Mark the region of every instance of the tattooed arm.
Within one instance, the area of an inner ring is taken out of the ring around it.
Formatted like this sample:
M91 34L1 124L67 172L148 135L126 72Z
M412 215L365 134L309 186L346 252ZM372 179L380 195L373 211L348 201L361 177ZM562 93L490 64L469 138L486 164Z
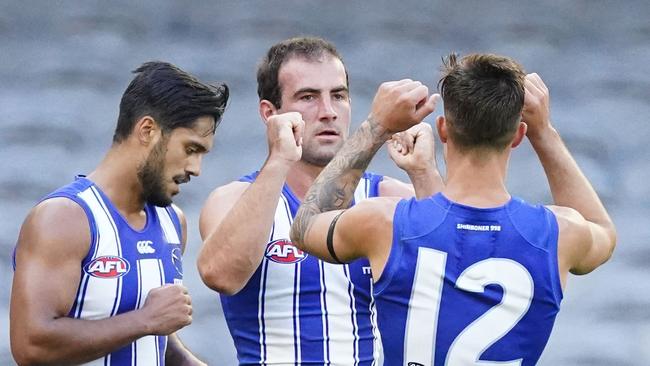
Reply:
M392 213L397 200L392 198L370 199L339 216L341 210L349 207L356 187L362 174L379 148L395 133L405 130L418 123L435 109L435 96L429 97L427 88L420 83L409 80L402 80L397 82L389 82L381 85L374 99L370 116L348 140L334 158L321 173L311 187L294 220L291 234L292 242L302 249L328 261L348 261L358 257L372 255L363 244L373 242L370 238L388 227L392 230L392 225L387 225L387 219L392 223ZM332 221L338 216L337 229L332 231L334 247L327 249L327 237Z

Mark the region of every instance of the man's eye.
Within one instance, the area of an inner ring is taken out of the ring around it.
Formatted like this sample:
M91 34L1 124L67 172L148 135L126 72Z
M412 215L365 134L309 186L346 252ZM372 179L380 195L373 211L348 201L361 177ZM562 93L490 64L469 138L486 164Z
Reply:
M334 94L334 96L333 96L335 100L340 101L345 100L347 99L345 95L343 94Z
M310 101L314 99L314 96L312 95L305 95L300 98L300 99L306 101Z

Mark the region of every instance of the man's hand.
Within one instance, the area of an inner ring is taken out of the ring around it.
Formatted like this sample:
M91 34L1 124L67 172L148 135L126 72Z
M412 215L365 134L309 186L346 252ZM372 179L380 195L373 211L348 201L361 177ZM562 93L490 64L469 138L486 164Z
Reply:
M407 79L402 80L382 83L374 98L372 105L371 112L368 119L372 123L377 124L384 128L387 132L394 133L403 131L419 123L435 109L437 94L429 96L427 87L420 82Z
M141 310L146 314L145 318L150 334L157 335L168 335L188 325L192 322L192 311L191 300L187 290L184 286L167 284L167 285L152 289L147 296L144 306Z
M267 138L269 149L269 159L277 159L289 163L293 163L299 160L302 154L302 137L304 129L304 122L300 113L296 112L291 112L270 116L266 122L267 130Z
M526 75L525 88L525 94L524 105L522 113L522 119L528 126L527 133L528 139L540 136L544 131L551 127L550 118L549 97L549 93L548 89L540 77L535 73Z
M429 171L435 167L434 137L431 125L424 123L420 123L405 131L394 134L391 139L387 143L390 157L395 162L397 166L405 171L410 175L424 173Z

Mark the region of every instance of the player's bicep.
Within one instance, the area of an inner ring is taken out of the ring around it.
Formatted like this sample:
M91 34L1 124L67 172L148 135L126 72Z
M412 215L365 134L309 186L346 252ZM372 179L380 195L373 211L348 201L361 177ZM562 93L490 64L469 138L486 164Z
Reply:
M336 263L341 262L345 263L361 257L372 257L379 253L383 253L384 249L389 246L392 239L392 217L397 200L386 198L372 198L360 202L348 210L342 211L341 210L326 212L315 216L305 238L305 249L310 252L327 261Z
M20 232L16 252L16 269L14 274L11 303L11 318L14 323L28 325L36 321L53 319L67 315L73 304L81 276L81 262L86 255L90 246L90 231L88 221L82 208L67 199L60 198L46 201L35 207L26 220Z
M250 185L250 183L244 182L233 182L216 189L212 192L206 201L201 211L199 219L199 229L201 237L204 240L217 228L235 204L240 198L244 192Z
M341 235L341 226L344 226L350 215L341 210L326 212L313 216L305 234L301 249L324 260L332 263L345 262L355 259L352 254L355 251L349 247L353 244L345 241Z

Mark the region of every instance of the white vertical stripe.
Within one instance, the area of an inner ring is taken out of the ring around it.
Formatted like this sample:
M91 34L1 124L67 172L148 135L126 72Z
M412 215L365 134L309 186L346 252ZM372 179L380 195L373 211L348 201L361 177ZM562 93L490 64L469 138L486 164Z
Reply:
M351 321L352 317L352 311L350 307L350 295L348 291L349 279L345 274L343 265L334 264L323 262L323 266L326 291L326 301L328 318L329 338L329 351L330 361L332 365L350 365L354 363L354 328Z
M432 365L435 354L435 348L438 315L441 298L447 254L434 249L421 247L418 251L417 263L414 277L408 311L404 342L404 359L426 365ZM430 325L422 327L423 324Z
M346 272L345 270L346 276L350 284L348 294L351 300L351 304L352 318L354 332L354 351L355 359L354 365L358 365L359 361L359 327L357 319L356 303L356 299L354 295L354 291L355 287L350 277L350 269L348 264L345 264Z
M159 338L158 336L154 336L155 341L156 359L156 365L160 365L160 361L159 344Z
M98 190L95 186L91 186L90 188L94 194L102 208L108 219L113 230L115 240L114 244L117 256L121 257L122 255L121 241L117 227L117 226L111 215L110 211L107 206ZM110 316L115 316L119 308L121 301L122 292L123 280L122 276L117 278L117 287L113 306ZM109 356L109 363L110 361L110 354Z
M362 177L354 192L354 202L357 203L366 198L367 198L366 189L366 185L367 179L366 179Z
M162 281L161 268L159 259L151 258L149 259L142 259L138 260L138 274L140 297L139 308L143 307L150 290L162 286ZM157 353L156 336L146 336L135 341L137 353L135 359L137 365L157 365Z
M381 337L381 335L378 329L376 305L374 295L374 287L373 280L374 279L370 278L370 292L371 300L369 305L371 326L372 326L373 340L373 361L372 365L383 366L383 358L384 360L383 347Z
M178 233L175 227L168 211L164 208L159 207L155 207L156 212L159 220L160 225L163 231L165 237L168 243L175 244L180 244Z
M264 307L263 312L266 336L266 359L273 360L274 363L295 363L293 311L293 287L295 272L295 265L284 263L278 263L264 259L266 263L266 287L264 295ZM271 240L288 239L291 221L289 205L285 198L281 198L276 209L274 224L274 236Z
M96 245L95 253L93 258L104 256L119 256L121 251L119 240L112 218L101 201L91 187L77 195L86 202L91 211L95 221L97 233L99 239ZM115 295L121 282L121 278L97 278L92 276L88 276L87 285L87 289L83 299L83 307L79 317L83 319L100 319L109 317L113 309Z

